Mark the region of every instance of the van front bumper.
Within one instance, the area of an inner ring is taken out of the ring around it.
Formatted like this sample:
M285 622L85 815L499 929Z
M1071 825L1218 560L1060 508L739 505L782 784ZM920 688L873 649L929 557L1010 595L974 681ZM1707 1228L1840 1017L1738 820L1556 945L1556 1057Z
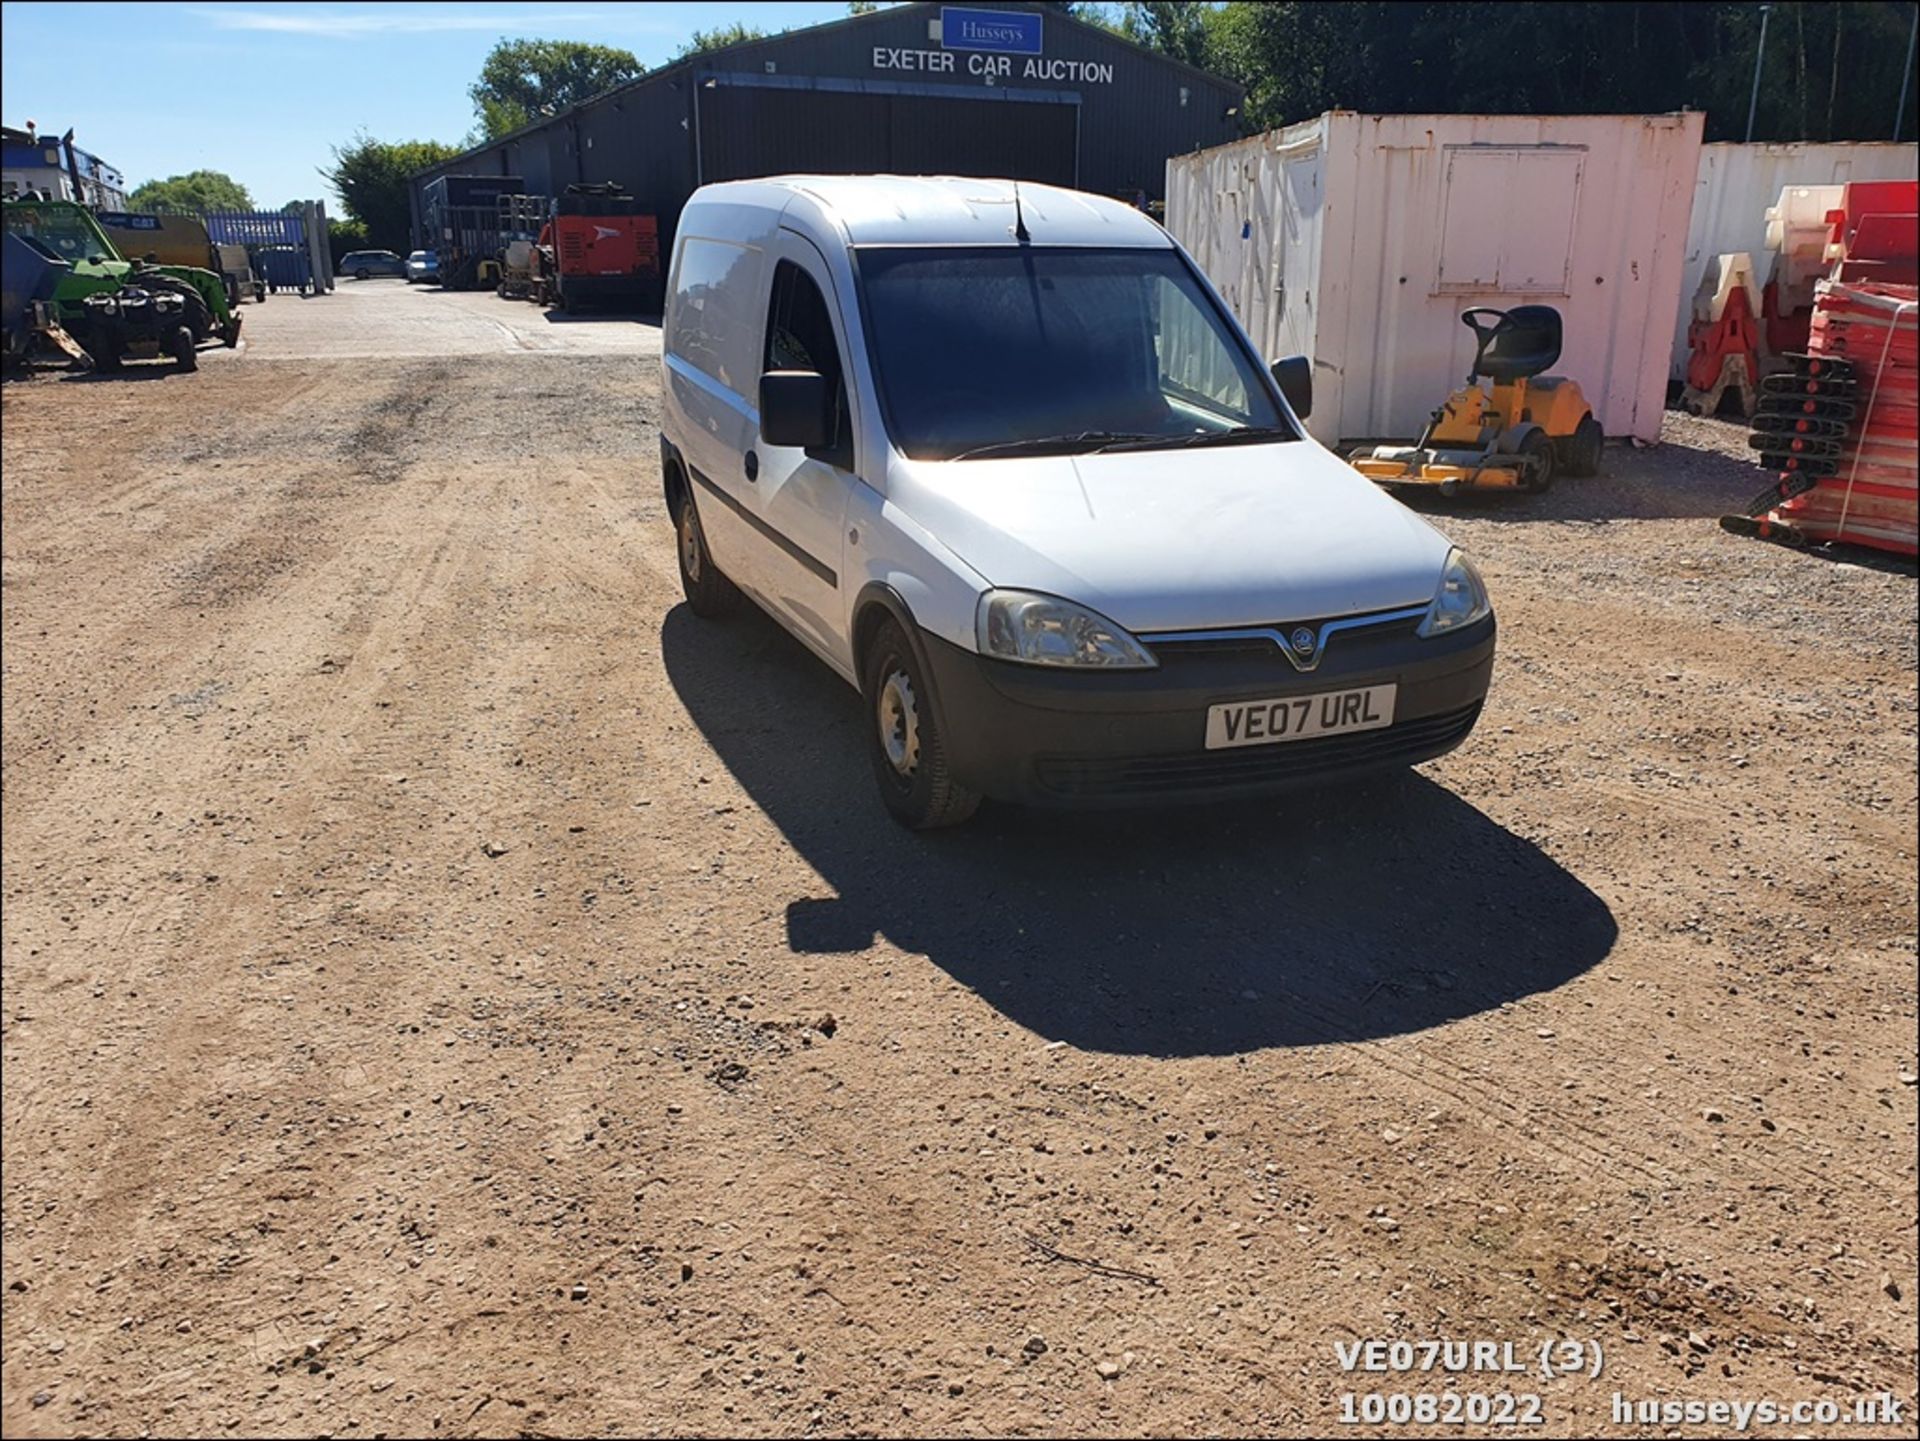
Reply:
M1468 737L1479 716L1492 674L1496 626L1492 616L1456 634L1427 639L1414 634L1415 622L1350 633L1333 640L1316 671L1301 673L1271 644L1192 644L1156 649L1160 667L1146 671L1084 672L1023 665L983 657L924 632L918 637L934 684L949 764L960 782L995 799L1045 806L1089 806L1198 801L1274 791L1416 764L1451 751ZM1393 723L1383 729L1213 751L1205 748L1208 709L1215 704L1314 695L1388 683L1397 685Z

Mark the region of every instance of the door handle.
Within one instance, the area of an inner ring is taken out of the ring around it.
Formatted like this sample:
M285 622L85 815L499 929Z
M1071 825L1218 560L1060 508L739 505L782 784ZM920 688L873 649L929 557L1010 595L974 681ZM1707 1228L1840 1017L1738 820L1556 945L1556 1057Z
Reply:
M759 469L759 463L756 451L750 450L745 454L744 465L745 475L749 482L756 482Z

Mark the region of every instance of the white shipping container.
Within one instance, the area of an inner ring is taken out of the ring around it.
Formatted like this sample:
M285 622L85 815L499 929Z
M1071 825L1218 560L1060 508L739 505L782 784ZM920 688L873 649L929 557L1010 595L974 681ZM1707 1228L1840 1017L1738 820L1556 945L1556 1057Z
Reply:
M1686 251L1686 266L1673 339L1669 374L1676 379L1684 375L1688 354L1686 334L1693 298L1710 263L1719 254L1745 252L1753 258L1756 280L1764 286L1772 270L1772 254L1767 251L1765 213L1788 187L1842 184L1852 181L1920 178L1920 146L1884 142L1851 143L1716 143L1702 146Z
M1337 110L1287 128L1168 161L1166 226L1199 262L1267 358L1305 354L1314 365L1315 406L1307 427L1324 442L1414 438L1435 406L1465 378L1473 353L1473 335L1457 316L1468 307L1546 303L1563 313L1565 350L1554 371L1580 382L1608 436L1657 440L1704 118L1701 114L1571 117L1368 115Z

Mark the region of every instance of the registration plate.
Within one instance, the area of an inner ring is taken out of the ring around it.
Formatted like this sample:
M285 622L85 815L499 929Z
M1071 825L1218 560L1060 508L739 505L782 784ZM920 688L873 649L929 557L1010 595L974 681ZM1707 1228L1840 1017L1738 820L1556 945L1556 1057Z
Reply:
M1208 708L1206 749L1267 744L1383 728L1393 723L1397 685L1389 684L1293 697L1217 704Z

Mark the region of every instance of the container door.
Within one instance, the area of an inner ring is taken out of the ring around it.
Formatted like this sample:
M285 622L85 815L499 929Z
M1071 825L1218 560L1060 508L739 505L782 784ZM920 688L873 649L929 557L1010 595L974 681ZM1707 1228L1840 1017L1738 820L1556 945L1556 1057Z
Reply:
M1314 306L1320 268L1320 245L1323 229L1322 205L1325 149L1317 145L1306 153L1282 156L1278 165L1279 205L1271 209L1280 216L1280 231L1275 248L1278 261L1274 278L1273 305L1277 320L1270 334L1271 359L1300 354L1314 359L1315 347Z

